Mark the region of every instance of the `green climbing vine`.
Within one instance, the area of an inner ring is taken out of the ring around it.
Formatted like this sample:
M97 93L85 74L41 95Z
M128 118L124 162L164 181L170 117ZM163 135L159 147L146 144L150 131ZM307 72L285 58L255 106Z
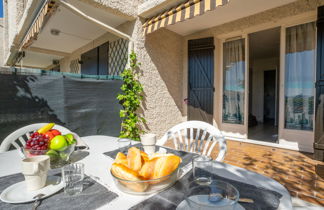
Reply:
M122 106L124 108L120 112L120 116L122 119L121 129L120 136L122 138L128 138L134 140L140 140L140 134L144 133L140 126L141 123L145 123L145 119L138 114L137 112L143 98L143 88L141 84L138 79L139 76L138 71L140 63L138 63L136 53L132 52L129 56L130 60L130 66L124 70L121 74L123 80L123 84L121 87L122 93L118 94L117 98Z

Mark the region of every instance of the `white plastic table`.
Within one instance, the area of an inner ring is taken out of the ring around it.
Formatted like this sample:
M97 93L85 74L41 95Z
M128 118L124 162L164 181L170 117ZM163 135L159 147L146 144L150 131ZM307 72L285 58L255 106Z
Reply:
M90 176L99 177L99 182L105 186L110 190L120 195L116 199L102 207L99 209L127 209L150 197L148 196L140 196L130 195L122 192L117 189L114 184L109 170L113 160L102 153L118 149L117 139L116 137L102 136L88 136L81 138L86 142L90 148L88 151L89 155L79 161L85 164L85 173ZM272 179L245 169L223 163L214 163L214 165L217 169L217 175L249 184L266 188L280 193L282 196L280 203L279 209L284 210L292 209L291 197L284 186ZM16 150L0 153L0 177L21 172L20 164L21 158Z

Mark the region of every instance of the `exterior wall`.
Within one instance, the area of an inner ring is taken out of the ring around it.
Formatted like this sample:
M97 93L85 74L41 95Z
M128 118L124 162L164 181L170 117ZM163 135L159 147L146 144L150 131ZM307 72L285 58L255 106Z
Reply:
M9 56L13 55L15 51L17 51L18 47L22 40L25 33L28 29L37 11L36 10L44 1L28 0L3 0L4 20L4 44L3 42L4 48L3 47L4 54L4 58L5 66Z
M313 152L314 132L308 131L300 131L284 129L283 125L284 111L284 44L281 42L280 72L279 117L279 144L272 144L247 140L247 121L244 126L227 124L222 124L221 116L222 110L222 43L229 38L239 36L246 38L249 33L255 32L280 26L282 27L281 36L281 40L285 39L284 32L286 27L316 20L317 8L319 6L324 5L324 0L310 1L298 0L296 2L244 18L189 35L184 37L185 43L190 39L194 39L208 37L214 37L216 46L215 53L215 90L214 121L216 126L220 127L224 134L234 140L246 141L254 143L260 143L266 145L276 146L284 148ZM184 61L183 78L187 78L187 56L184 52ZM184 85L183 93L184 99L187 95L186 85ZM246 102L245 114L248 112L248 102ZM246 87L248 87L248 77L246 77ZM245 100L248 101L248 96L246 92ZM184 46L183 50L186 50L188 46ZM246 66L246 70L248 73L248 63ZM244 116L247 120L247 115Z
M5 30L6 36L4 43L4 55L6 62L11 54L13 56L13 52L17 51L18 47L21 42L33 19L36 14L37 10L45 1L33 0L4 0L4 4L5 24ZM135 20L137 13L137 5L143 1L137 0L132 1L126 0L121 1L117 0L79 0L90 4L95 7L99 7L102 9L107 10L107 12L115 14L125 18L129 20Z
M0 44L1 42L3 47L5 33L4 32L4 19L2 18L0 18ZM0 50L0 64L1 68L3 66L4 58L4 50Z
M125 0L79 0L85 2L92 5L96 7L100 7L102 9L106 9L108 12L125 17L129 19L130 20L134 19L137 15L137 8L139 4L142 1L138 0L131 0L133 1Z
M16 5L16 18L17 26L20 22L20 20L21 20L26 7L27 1L28 0L17 0Z
M142 17L149 17L159 13L160 12L177 5L187 0L141 0L141 4L139 4L138 9L138 15Z
M7 2L5 1L3 1L3 16L4 14L3 23L3 39L2 43L3 49L3 60L9 53L9 39L8 22L8 9Z
M142 26L142 21L138 19L134 22L124 24L117 28L131 35L134 42L134 50L137 54L138 60L141 64L140 68L141 72L140 80L144 87L144 93L145 99L142 105L142 111L147 122L143 127L149 132L155 133L160 137L169 129L173 126L183 121L182 106L183 97L182 92L183 86L182 75L183 37L176 34L165 29L161 29L158 33L153 33L147 36L144 36Z
M17 15L17 11L16 7L17 3L16 0L11 0L13 1L7 1L7 4L8 16L6 17L8 22L7 28L8 32L8 48L10 49L12 43L13 43L15 35L16 35L17 31L17 23L16 19Z
M182 88L183 85L182 80L182 58L183 50L182 52L183 41L182 37L174 33L167 30L163 30L158 33L154 33L146 37L145 44L145 52L139 54L142 61L144 74L142 80L145 89L147 110L145 111L145 115L148 120L148 124L152 130L160 135L168 130L174 125L182 121L181 112L181 108L183 103Z

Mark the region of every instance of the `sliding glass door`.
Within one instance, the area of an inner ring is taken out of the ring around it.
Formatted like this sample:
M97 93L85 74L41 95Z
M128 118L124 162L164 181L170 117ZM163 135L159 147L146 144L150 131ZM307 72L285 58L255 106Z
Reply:
M244 98L245 92L245 39L237 39L239 40L228 41L223 44L223 102L222 121L223 123L238 124L244 124L245 96Z
M314 91L315 69L315 37L316 27L314 22L290 27L286 29L285 58L285 116L284 125L286 129L309 130L313 130L314 104Z

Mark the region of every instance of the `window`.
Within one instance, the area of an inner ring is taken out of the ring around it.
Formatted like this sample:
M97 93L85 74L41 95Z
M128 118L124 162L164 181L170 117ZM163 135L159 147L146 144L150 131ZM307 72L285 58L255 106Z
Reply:
M295 26L286 29L286 39L285 62L285 128L303 130L313 130L314 101L314 89L315 67L315 33L316 31L314 22Z
M244 39L238 39L240 40L229 41L224 43L223 48L223 122L226 123L240 124L244 124L244 105L245 83L245 48Z
M126 67L128 59L128 40L122 39L117 39L117 40L105 43L93 49L86 52L81 55L81 74L100 75L119 75Z
M108 75L108 58L109 42L107 42L103 44L86 52L81 55L81 72L82 74L95 75Z

